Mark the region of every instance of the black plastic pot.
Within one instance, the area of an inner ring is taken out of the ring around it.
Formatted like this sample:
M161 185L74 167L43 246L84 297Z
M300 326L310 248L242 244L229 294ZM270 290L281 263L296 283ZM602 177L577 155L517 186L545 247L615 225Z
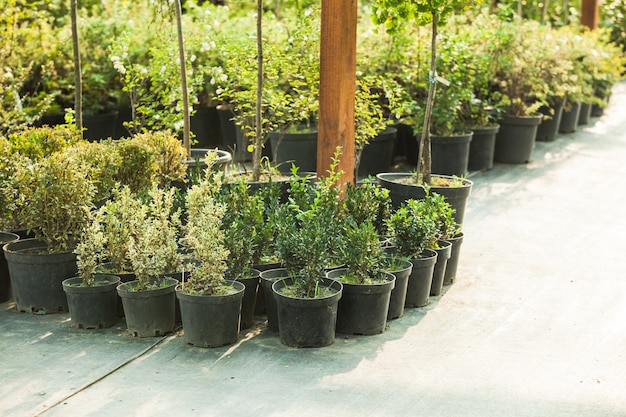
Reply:
M244 162L252 160L252 153L248 151L246 140L243 136L240 126L233 121L235 115L228 105L218 105L216 108L218 114L222 136L222 147L227 150L232 154L234 162Z
M388 312L387 316L387 320L393 320L402 317L404 314L404 310L407 293L408 284L413 265L410 261L402 261L403 267L393 271L386 271L393 274L396 278L395 286L391 292Z
M276 280L272 286L273 292L277 305L280 341L287 346L303 348L308 347L321 347L330 345L334 342L336 326L338 303L342 295L343 285L338 281L326 278L321 278L321 284L335 292L331 295L318 298L295 298L284 295L282 291L285 287L293 284L292 277Z
M578 102L574 103L569 103L569 106L566 105L564 109L559 127L559 132L564 133L572 133L577 131L578 121L579 116L581 108L581 103Z
M580 125L586 125L589 123L589 119L591 116L592 103L581 103L579 115L577 124Z
M432 282L430 292L430 296L438 296L442 291L446 268L448 260L451 256L452 244L448 241L439 240L438 243L439 248L431 249L437 253L437 259L434 266L432 278Z
M261 316L266 314L265 291L259 280L259 284L257 289L257 293L255 306L254 315ZM261 272L282 267L280 263L267 263L265 264L258 264L253 267L257 270ZM270 291L271 287L270 285ZM270 292L271 297L271 291Z
M118 110L114 110L104 113L89 115L83 115L83 124L85 130L83 135L85 139L92 141L96 141L114 137L116 133L116 123L118 116Z
M338 306L336 326L336 332L344 334L357 335L371 335L383 333L386 325L391 293L395 285L395 276L390 273L383 273L384 282L372 284L352 284L343 282L343 291ZM327 277L332 279L341 280L341 276L347 271L344 267L327 272Z
M232 285L234 289L233 293L225 295L199 295L182 292L180 285L176 289L176 296L180 304L185 343L199 347L218 347L235 343L238 339L241 307L245 289L244 284L236 281L228 281L227 285Z
M175 288L178 284L178 280L166 277L158 278L158 280L164 282L162 286L156 289L141 291L133 291L132 288L138 285L138 281L133 281L121 284L117 287L117 291L122 300L128 331L136 337L155 337L163 336L173 331L175 326Z
M428 305L430 292L432 281L434 268L437 258L437 253L429 249L425 249L420 256L411 260L412 268L409 278L407 289L407 293L405 301L405 308L410 308L423 307Z
M500 127L499 125L489 127L472 129L473 135L470 144L468 163L468 171L479 171L488 170L493 167L496 135Z
M371 175L373 176L382 172L388 172L392 164L393 158L394 142L396 141L397 129L393 127L388 127L382 132L381 132L366 145L363 150L358 170L357 178L363 178Z
M90 286L82 286L83 279L79 277L75 277L64 280L62 283L67 299L72 326L79 329L96 329L107 328L113 326L117 320L117 295L116 288L120 282L120 278L116 276L110 275L96 274L94 277L94 285Z
M76 256L73 252L48 254L46 244L36 239L27 239L12 242L5 245L4 250L10 276L13 296L18 310L35 314L47 314L68 312L67 300L62 285L63 280L77 275Z
M560 101L552 107L543 107L538 110L543 114L543 118L537 129L536 141L554 141L556 138L558 133L563 111L564 101Z
M444 278L443 285L449 285L453 283L456 278L457 271L460 257L461 248L463 241L464 233L459 233L454 237L447 240L452 244L450 257L447 262Z
M290 172L292 163L299 167L299 171L311 172L315 172L317 168L317 143L318 133L316 129L294 133L286 133L282 135L276 132L270 132L269 137L273 156L272 160L279 170L286 173Z
M247 329L251 327L253 323L253 319L257 296L257 292L259 285L260 278L259 277L260 271L252 269L250 277L236 279L243 284L245 288L241 308L241 312L240 329Z
M424 186L415 184L414 180L409 183L401 182L408 177L414 179L416 175L406 172L381 173L376 176L380 186L389 190L394 209L397 209L404 202L409 199L422 199L426 196ZM454 218L457 223L462 224L463 222L466 204L470 194L473 183L469 180L463 178L461 186L449 187L441 187L434 185L430 186L431 191L439 194L445 197L446 202L450 204L455 211ZM442 177L453 181L453 177L437 175L433 177Z
M5 256L4 255L4 251L0 249L0 303L9 300L11 297L11 289L10 278ZM0 247L1 247L10 242L19 240L20 236L14 233L4 232L0 232Z
M530 161L536 138L538 126L541 122L543 116L539 114L533 116L517 117L506 115L499 121L500 129L496 137L496 143L494 155L494 161L497 162L515 164L523 164Z
M260 287L262 290L264 295L267 318L267 325L269 330L275 332L279 332L279 325L277 305L275 297L274 298L272 287L273 283L280 279L287 278L288 274L286 268L276 268L260 272Z
M431 135L431 172L434 174L463 176L467 174L470 148L470 144L472 140L473 132L469 131L449 136L445 136Z

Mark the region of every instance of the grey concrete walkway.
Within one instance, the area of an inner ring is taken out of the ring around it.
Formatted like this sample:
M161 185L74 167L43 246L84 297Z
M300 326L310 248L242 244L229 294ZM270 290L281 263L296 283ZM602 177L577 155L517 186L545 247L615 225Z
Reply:
M474 186L466 214L465 235L457 281L425 309L410 310L402 319L391 322L385 334L368 337L339 337L330 348L299 350L286 347L259 322L236 346L207 350L186 346L179 333L162 339L134 339L123 335L124 325L101 331L81 331L70 329L68 315L33 316L14 312L8 302L0 306L0 416L304 416L562 417L626 417L626 226L626 83L616 86L611 105L603 117L551 143L537 143L532 162L525 166L497 165L491 171L473 176Z

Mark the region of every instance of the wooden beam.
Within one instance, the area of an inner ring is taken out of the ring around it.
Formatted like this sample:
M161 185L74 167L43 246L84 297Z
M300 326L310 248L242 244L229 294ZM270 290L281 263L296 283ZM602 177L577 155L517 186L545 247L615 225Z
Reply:
M582 0L581 13L581 24L593 30L598 28L599 14L598 0Z
M356 37L357 15L357 0L322 0L320 51L320 81L317 159L317 177L326 175L337 147L341 147L339 167L343 174L340 180L342 184L346 182L354 182L354 136L355 124L354 109L356 85Z

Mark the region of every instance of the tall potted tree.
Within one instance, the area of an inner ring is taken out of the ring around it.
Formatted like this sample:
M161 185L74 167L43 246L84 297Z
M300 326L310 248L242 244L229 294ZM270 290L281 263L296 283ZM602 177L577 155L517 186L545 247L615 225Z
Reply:
M465 206L471 187L471 182L467 180L459 181L451 184L450 179L441 176L434 182L431 173L431 150L430 137L432 126L432 118L437 82L448 82L437 74L437 37L439 27L445 24L447 20L453 12L464 8L474 3L466 0L440 0L436 1L420 0L413 0L406 2L401 2L394 0L376 0L372 8L373 18L377 24L384 24L388 32L394 33L399 31L408 20L420 26L430 25L431 29L430 46L430 66L428 95L424 112L423 123L418 155L417 174L405 173L392 174L384 173L376 175L382 186L391 189L392 199L396 208L409 197L423 198L424 192L423 185L433 186L438 188L443 185L452 193L446 196L456 209L456 215L461 223L463 219ZM447 194L447 191L437 189L439 192Z

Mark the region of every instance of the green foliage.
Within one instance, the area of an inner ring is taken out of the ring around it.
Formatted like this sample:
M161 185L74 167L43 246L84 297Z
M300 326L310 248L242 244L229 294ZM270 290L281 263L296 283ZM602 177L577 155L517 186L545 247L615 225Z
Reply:
M337 163L336 158L330 168L328 175L313 184L302 182L293 182L297 187L306 188L310 187L311 193L304 190L297 192L298 200L290 197L289 202L279 208L276 218L277 233L276 246L278 253L290 276L293 277L298 296L311 298L316 296L320 280L324 277L326 267L335 263L342 230L339 190L336 184L341 174L336 171ZM311 201L303 197L310 196Z
M11 153L11 144L6 138L0 137L0 230L5 230L7 231L27 229L33 226L28 221L26 214L26 201L29 181L19 182L16 173L27 172L28 168L32 163L30 159L18 153Z
M398 208L387 221L392 243L396 248L396 253L400 256L410 259L419 256L424 249L434 240L437 235L437 225L434 219L430 216L426 216L419 214L423 211L424 200L419 200L409 199Z
M233 279L245 278L250 276L251 270L256 261L255 257L259 251L260 236L265 225L264 212L264 201L261 195L251 193L245 179L242 175L237 182L222 186L218 199L226 208L222 222L222 227L225 233L224 244L229 253L227 276Z
M236 26L243 19L242 28L249 31L234 35L227 32L221 35L220 50L226 82L217 89L220 99L231 104L235 115L235 122L241 126L245 136L251 140L257 137L257 130L261 132L260 137L265 138L268 132L275 131L284 134L292 125L308 125L317 121L319 79L319 11L317 7L305 11L300 19L292 21L287 19L279 20L267 12L263 17L265 24L265 35L263 41L263 85L261 109L262 119L260 127L255 125L257 87L257 56L255 27L249 23L254 14L233 21ZM250 152L256 146L252 144L249 148Z
M383 253L380 238L373 224L369 221L359 224L352 218L348 217L345 222L345 226L341 235L337 258L341 264L345 265L346 269L346 274L342 277L342 281L351 283L366 284L372 282L372 278L376 276L381 267Z
M81 163L88 167L88 180L94 184L95 189L94 200L96 203L110 197L112 192L118 185L116 178L122 163L120 155L116 151L115 147L111 143L106 141L100 142L91 142L81 141L69 147L65 151Z
M180 210L174 210L174 189L162 190L155 183L149 191L149 201L147 205L146 216L139 225L140 229L136 231L128 246L128 257L133 271L143 291L149 287L151 278L163 274L178 272L182 271L182 256L178 249L178 239L181 226L180 217Z
M608 0L600 3L600 10L601 26L604 27L609 34L609 40L621 50L623 54L626 53L626 4L621 0Z
M121 158L121 163L115 179L121 186L128 186L133 193L141 194L146 192L151 186L154 173L153 155L150 148L146 145L130 139L122 139L113 143L115 149Z
M71 145L78 143L80 139L80 133L76 130L75 126L65 125L59 125L52 127L45 126L41 127L28 127L8 135L8 139L10 143L10 152L23 155L33 160L38 160L64 150Z
M374 226L376 233L380 236L386 235L387 231L387 226L385 221L391 214L391 200L389 194L389 190L381 187L377 183L375 179L366 178L362 183L357 185L349 184L346 189L343 205L343 210L345 214L353 219L359 225L369 222Z
M94 217L93 222L98 223L103 233L106 244L106 252L105 259L112 264L109 272L116 273L131 273L133 269L130 257L130 245L138 236L148 215L148 207L132 193L129 187L125 187L114 190L112 198L108 199L98 210Z
M414 206L414 215L421 217L431 219L435 225L435 233L427 244L427 247L431 248L436 247L437 240L445 240L453 237L460 233L460 225L455 222L454 215L454 210L442 195L432 192L427 187L425 198L420 200L420 204Z
M455 12L467 9L481 2L480 1L472 0L374 0L372 10L372 18L376 24L384 24L388 32L393 33L397 33L403 26L405 20L413 21L422 26L432 23L432 16L436 15L440 24L445 24L447 19Z
M134 136L131 141L140 145L144 145L151 150L152 158L152 166L148 172L154 172L153 181L157 182L161 188L170 188L174 182L184 182L187 168L186 162L186 151L181 142L173 132L169 131L152 131L140 133Z
M225 245L225 232L222 228L222 223L226 208L224 204L217 202L214 196L219 192L219 183L214 180L214 176L207 170L206 175L187 192L187 200L188 221L185 227L185 234L181 241L185 248L191 250L190 255L193 261L187 264L186 268L190 273L189 279L184 286L184 290L191 293L216 294L223 292L225 283L224 275L228 267L227 263L229 252Z
M38 73L50 71L51 63L44 61L40 62L36 61L48 47L51 40L48 36L51 29L49 20L44 12L36 8L24 7L16 0L6 0L0 10L0 134L5 134L20 129L37 121L49 107L52 103L53 97L52 93L42 92L40 83L33 80Z
M85 224L86 224L94 193L94 185L86 179L88 175L88 167L80 164L67 153L58 152L27 165L19 166L14 175L16 183L22 186L19 190L25 198L24 207L26 219L25 223L34 227L36 237L46 243L50 252L55 253L68 251L78 240Z
M88 221L81 236L81 238L74 251L77 258L77 262L78 275L82 278L84 286L92 286L94 282L94 276L105 261L106 257L106 248L107 244L101 221L97 218L100 216L99 212L90 212Z

